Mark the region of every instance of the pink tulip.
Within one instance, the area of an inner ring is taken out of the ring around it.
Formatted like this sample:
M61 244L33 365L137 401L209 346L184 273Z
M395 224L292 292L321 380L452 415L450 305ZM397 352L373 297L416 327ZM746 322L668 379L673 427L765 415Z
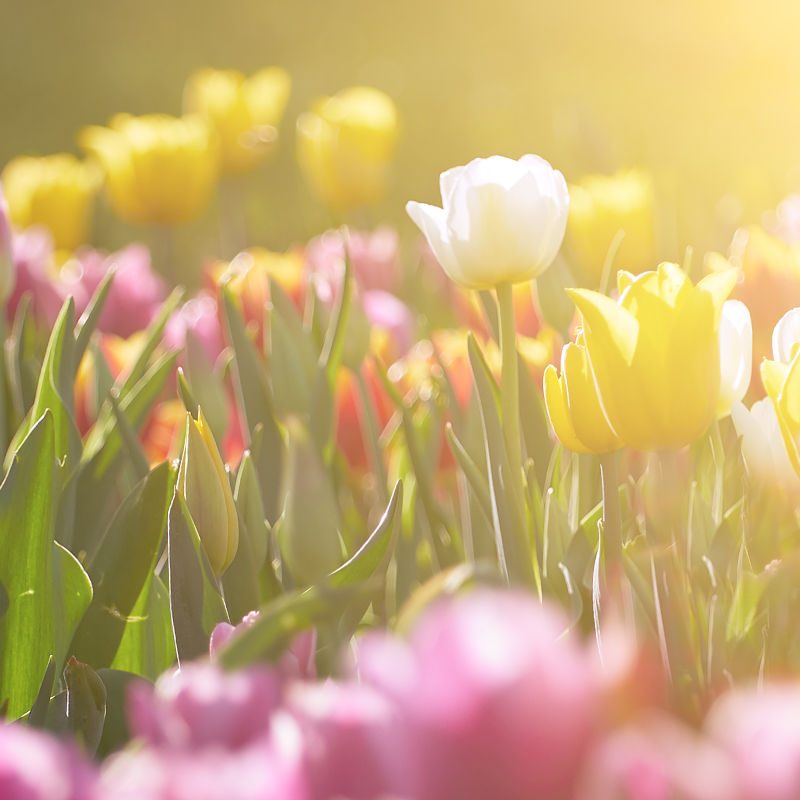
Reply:
M178 308L168 322L165 333L164 342L169 349L181 350L185 347L188 336L192 336L202 347L209 361L213 365L224 348L224 343L217 303L213 296L207 292L201 292Z
M13 236L12 245L15 273L14 287L7 304L6 311L9 320L13 319L18 305L23 296L27 294L31 297L31 314L47 327L51 327L57 318L60 309L68 294L59 281L55 272L53 243L49 232L42 228L32 228Z
M652 718L613 733L596 747L586 761L575 800L736 800L738 796L731 762L723 751L697 734L666 718Z
M399 256L399 239L396 231L387 227L380 227L372 232L351 231L348 235L348 251L356 283L362 291L378 290L395 293L401 288L402 278ZM331 230L311 241L306 248L306 261L310 271L327 282L337 283L344 271L345 249L343 235L337 230Z
M414 342L414 319L411 311L406 304L393 295L381 290L372 290L364 293L361 299L364 311L368 321L374 327L383 329L388 335L390 340L393 358L397 359L405 355L410 349Z
M496 800L552 800L571 797L577 765L591 743L598 702L591 658L573 638L565 634L566 622L556 610L541 606L532 598L521 594L481 591L441 603L426 614L416 627L407 651L395 643L374 641L359 649L357 668L363 680L374 683L396 701L416 751L406 770L420 770L418 796L424 800L451 797L467 800L492 797Z
M5 800L93 800L95 777L93 772L77 751L53 737L19 724L8 725L0 723L0 799Z
M73 261L69 262L63 271L62 279L67 290L76 297L76 311L81 313L108 271L113 268L116 273L98 324L98 330L125 338L146 328L154 318L166 296L166 284L152 269L150 253L146 246L134 244L110 255L96 250L85 249L78 252Z
M731 692L718 701L707 717L706 731L729 752L735 765L741 800L796 800L800 795L800 685L772 685L760 691L754 689Z
M269 733L271 716L281 700L281 680L276 670L252 669L227 673L210 664L195 663L161 676L154 686L142 682L130 688L128 713L132 732L153 746L179 750L195 750L212 747L236 750Z

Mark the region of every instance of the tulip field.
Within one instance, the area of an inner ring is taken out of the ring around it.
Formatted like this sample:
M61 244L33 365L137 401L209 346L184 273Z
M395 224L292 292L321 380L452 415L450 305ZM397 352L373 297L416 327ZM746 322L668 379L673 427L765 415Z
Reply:
M205 68L191 74L174 113L122 113L76 132L74 152L16 156L0 168L0 456L0 800L799 800L800 785L800 194L742 223L719 251L663 248L670 195L643 166L581 175L535 154L481 156L441 172L435 205L404 197L409 227L399 230L374 214L390 186L406 121L389 93L363 84L341 89L287 120L292 78L280 67L248 73ZM330 224L286 249L275 248L247 230L248 177L267 169L278 150L291 150L297 174ZM133 232L120 248L98 246L94 231L102 214ZM204 226L202 260L181 250L185 225ZM434 196L436 173L418 196Z

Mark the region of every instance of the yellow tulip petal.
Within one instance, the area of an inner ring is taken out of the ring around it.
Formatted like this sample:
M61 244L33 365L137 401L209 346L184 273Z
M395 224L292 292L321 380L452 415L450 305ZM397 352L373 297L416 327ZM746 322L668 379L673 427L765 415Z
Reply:
M544 373L544 394L546 410L552 427L559 441L566 447L574 452L583 453L590 452L577 437L567 405L564 389L555 366L551 364L546 369Z

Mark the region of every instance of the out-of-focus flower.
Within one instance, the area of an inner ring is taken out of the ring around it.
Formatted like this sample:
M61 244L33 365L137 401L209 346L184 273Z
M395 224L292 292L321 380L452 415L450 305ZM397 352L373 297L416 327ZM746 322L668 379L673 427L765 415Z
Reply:
M491 797L506 800L553 800L572 797L577 766L592 741L598 702L596 678L588 655L572 637L564 635L567 625L559 613L524 595L476 590L460 598L442 602L425 614L414 630L409 647L398 644L374 647L367 642L358 650L357 667L361 680L394 697L415 748L410 764L418 763L420 787L411 796L433 800L451 796L466 800Z
M233 561L237 551L239 538L238 515L235 507L228 477L213 435L201 411L196 420L187 412L185 442L177 482L177 490L186 502L211 567L216 575L221 575Z
M752 367L753 332L750 314L746 305L740 301L728 300L723 304L719 330L720 358L720 393L718 403L718 416L723 417L731 413L732 406L742 400L749 389Z
M789 364L800 346L800 308L794 308L784 314L774 327L772 335L772 350L773 360Z
M440 264L454 281L468 288L488 289L503 283L515 283L533 279L546 270L555 258L563 240L569 205L569 197L564 176L541 157L526 155L517 161L500 156L474 160L465 166L454 168L442 173L440 180L443 208L411 201L406 206L408 214L424 234Z
M301 735L297 723L286 714L273 714L269 735L233 752L223 750L213 745L198 752L189 752L149 747L124 751L106 762L100 782L102 800L228 800L314 800L307 791ZM213 731L215 721L207 720L205 724ZM264 711L256 707L255 712Z
M739 797L732 762L721 748L676 723L664 718L651 718L613 733L595 748L584 767L576 800L689 800L731 800Z
M800 481L790 461L773 402L770 398L766 397L755 402L749 410L741 403L734 404L731 411L731 416L738 435L741 439L742 452L748 472L754 480L767 489L782 489L795 492L800 488Z
M12 223L20 229L41 225L49 229L57 249L72 250L87 241L92 207L100 182L99 172L93 165L81 161L68 153L42 157L21 157L13 160L3 169L2 177Z
M400 715L393 703L374 688L356 683L331 681L318 684L298 684L290 690L287 705L299 723L303 736L309 787L313 798L347 798L351 800L371 800L382 797L402 797L407 795L393 792L395 777L399 778L402 763L409 757L402 747L403 733L398 724ZM413 769L413 763L406 763L406 768Z
M265 318L270 296L269 287L271 279L277 282L288 295L298 310L302 310L305 296L306 282L303 257L301 251L294 249L283 252L275 252L260 248L251 248L240 253L229 262L219 262L212 267L210 275L217 286L227 285L239 301L245 322L257 331L256 341L260 344L264 339Z
M635 274L644 270L655 259L655 231L654 192L651 176L639 170L624 170L611 175L590 175L569 186L570 204L567 240L580 268L593 285L599 285L609 250L616 236L622 231L623 235L614 261L615 265Z
M220 322L217 300L209 292L201 292L180 306L169 319L164 333L164 343L169 349L182 350L186 345L188 335L195 337L202 347L210 363L214 364L224 348L224 342Z
M800 794L800 691L796 685L773 685L760 690L753 689L730 692L717 702L706 720L706 732L723 746L732 757L740 800L795 800Z
M555 366L549 364L544 373L544 393L547 412L551 424L558 438L564 446L576 452L602 454L618 449L621 443L607 421L600 403L592 370L581 336L577 342L566 344L562 350L560 375Z
M190 76L185 87L184 102L186 112L203 115L217 135L220 145L221 167L225 173L242 173L252 170L270 154L278 137L278 129L290 94L291 80L286 70L276 67L270 67L261 70L248 77L235 70L202 69Z
M775 213L775 219L772 231L776 236L788 244L793 245L800 244L800 194L793 194L786 197L778 206Z
M99 161L105 173L107 195L116 214L127 222L138 224L177 224L190 221L200 215L208 205L215 185L218 169L218 149L215 137L201 116L188 116L180 118L157 114L136 117L120 113L112 118L108 127L93 126L85 129L80 136L81 145Z
M618 302L592 290L572 289L568 292L583 315L586 346L605 415L623 445L642 450L685 446L704 434L716 415L720 391L720 360L719 327L722 306L736 280L736 270L713 273L695 285L676 264L664 263L655 270L636 276L621 271L618 275L620 295Z
M15 268L13 250L12 234L10 225L8 208L3 189L0 183L0 304L5 305L14 288L15 278Z
M361 300L364 313L372 329L373 338L378 330L386 334L383 344L384 351L381 355L384 361L391 362L404 355L412 346L414 339L414 321L412 313L408 306L395 296L383 291L375 290L364 293Z
M167 293L166 284L153 270L149 250L145 245L131 245L111 255L93 250L81 250L62 267L60 276L68 293L76 298L76 313L81 314L109 270L114 269L115 273L98 325L99 330L125 338L145 329L155 317Z
M154 465L175 457L185 420L186 409L182 401L174 398L165 400L155 405L143 427L140 440L149 463Z
M317 639L316 630L312 628L296 635L278 662L279 673L284 677L306 680L313 680L316 676L315 656ZM219 653L236 635L253 626L260 617L260 612L256 610L245 615L239 623L235 626L225 622L218 623L213 629L209 643L209 654L213 660Z
M353 87L317 101L310 111L301 114L297 121L297 148L299 163L311 188L326 205L337 212L374 204L383 194L398 135L398 117L394 103L388 95L376 89L368 87Z
M277 671L263 668L226 672L214 665L197 662L162 675L154 686L144 682L134 684L129 691L128 713L132 733L152 746L177 750L197 750L212 747L234 750L245 747L269 732L271 715L281 703L281 682Z
M94 793L95 775L77 751L55 738L20 724L0 724L0 796L5 800L92 800Z
M345 248L351 264L356 283L362 291L379 290L396 294L402 282L398 235L394 229L384 226L371 232L347 231L346 238L340 230L330 230L309 242L305 250L306 261L311 274L327 277L329 281L338 281L344 272Z

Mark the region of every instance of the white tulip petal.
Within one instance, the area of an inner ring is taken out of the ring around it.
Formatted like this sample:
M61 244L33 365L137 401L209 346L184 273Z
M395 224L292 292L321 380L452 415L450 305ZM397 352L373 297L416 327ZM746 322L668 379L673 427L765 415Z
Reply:
M796 308L789 311L779 320L774 329L772 339L773 359L787 364L792 360L793 350L800 342L800 308Z
M729 414L733 404L742 400L750 385L752 366L752 341L753 337L751 317L746 304L736 300L730 300L723 303L719 334L720 356L720 392L718 406L719 417Z
M457 281L461 281L461 271L450 244L448 233L445 222L445 213L443 209L432 205L409 201L406 206L406 210L409 216L417 226L421 230L439 263L452 279Z

